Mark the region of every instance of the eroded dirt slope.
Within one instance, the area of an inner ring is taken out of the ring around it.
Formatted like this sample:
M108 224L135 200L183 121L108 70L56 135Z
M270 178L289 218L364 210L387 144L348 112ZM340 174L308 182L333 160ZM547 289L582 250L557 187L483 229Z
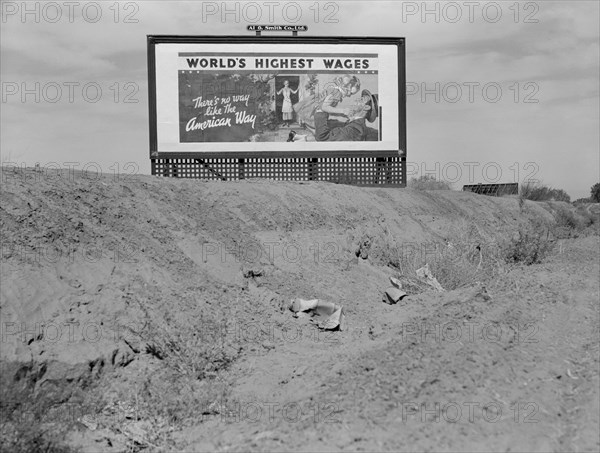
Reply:
M146 407L136 415L110 419L97 414L94 426L75 425L69 442L85 451L100 451L149 448L201 451L291 450L318 451L354 450L591 451L598 450L598 237L562 241L548 261L528 267L503 268L491 286L473 285L444 293L426 292L411 295L395 307L380 301L403 251L416 249L431 254L460 237L492 242L514 234L524 215L517 199L478 196L471 193L364 188L330 184L253 181L232 183L108 176L92 179L81 173L41 175L29 170L3 175L0 209L2 237L1 301L3 377L27 382L37 394L53 394L63 401L73 401L74 393L101 392L104 406L124 402ZM327 299L344 305L348 328L342 332L321 332L305 319L294 319L285 306L294 297ZM191 417L167 430L149 409L161 403L161 384L168 401L171 371L194 381L179 395ZM534 203L526 203L527 212L551 222L551 214ZM197 410L188 403L199 395Z

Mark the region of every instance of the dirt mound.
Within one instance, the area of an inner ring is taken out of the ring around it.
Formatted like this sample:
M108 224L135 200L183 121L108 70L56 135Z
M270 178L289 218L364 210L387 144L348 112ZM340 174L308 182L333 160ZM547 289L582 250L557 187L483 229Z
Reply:
M325 296L332 291L324 285L314 289L293 277L299 272L320 272L320 266L353 261L353 253L385 265L392 245L422 248L428 243L443 241L466 224L473 225L489 239L517 222L519 211L516 201L475 196L469 193L449 192L428 193L393 189L365 189L321 183L248 182L230 183L169 180L147 177L114 178L107 176L97 178L77 172L39 175L33 171L20 171L15 174L6 173L2 191L3 273L2 304L9 339L26 338L26 348L22 341L2 343L4 358L14 359L58 360L72 365L103 357L106 363L127 361L132 349L116 341L120 321L139 319L144 305L167 304L169 299L189 297L197 301L217 302L227 288L245 287L244 269L257 268L279 283L271 287L286 299L304 289ZM66 339L69 348L60 347ZM82 337L99 338L93 342Z
M63 402L90 405L89 394L101 395L100 408L83 410L94 415L100 427L72 433L71 442L82 447L157 446L198 451L222 448L291 449L308 445L311 449L434 449L438 436L426 442L432 428L420 423L411 435L396 441L380 434L392 425L380 418L387 414L403 420L401 401L418 402L423 395L432 400L489 396L491 389L509 385L493 374L523 365L513 335L496 342L433 344L401 341L407 321L428 320L435 324L473 320L503 324L506 329L535 320L534 293L529 288L508 297L510 284L529 285L501 266L497 286L463 285L441 274L440 281L459 290L436 294L408 284L410 303L391 307L380 302L390 276L401 274L408 262L415 266L436 260L438 255L465 247L475 273L502 260L485 252L487 246L518 235L527 215L549 225L553 214L536 203L457 192L367 188L312 182L305 183L264 181L216 182L149 177L97 176L78 172L38 173L32 170L5 171L0 196L0 227L2 231L1 301L3 379ZM314 328L308 319L293 319L286 306L293 297L319 298L343 304L349 328L346 332L324 332ZM222 425L216 420L240 402L254 401L266 414L271 406L275 420ZM314 404L334 425L316 421L304 411L294 424L281 414L286 403ZM511 445L510 435L486 445L484 435L501 436L502 430L485 427L471 445L504 448ZM137 412L154 416L129 417L113 408L135 401ZM564 314L567 302L554 285L547 304L562 304L558 313ZM379 428L371 436L354 425L364 418ZM466 439L448 434L447 449L460 449ZM535 364L545 359L544 352L536 349ZM175 430L163 428L174 420L180 423ZM557 361L554 374L565 376ZM493 291L493 301L483 295Z

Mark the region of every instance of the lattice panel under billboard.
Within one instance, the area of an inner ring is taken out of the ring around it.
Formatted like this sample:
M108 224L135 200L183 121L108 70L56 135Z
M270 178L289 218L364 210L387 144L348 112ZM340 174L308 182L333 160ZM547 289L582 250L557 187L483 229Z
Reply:
M406 182L404 173L405 161L399 157L341 157L319 158L247 158L243 159L223 158L191 159L151 159L152 174L158 176L184 178L194 178L212 180L237 180L253 178L264 178L278 180L301 180L305 181L314 180L356 185L385 185L404 186Z

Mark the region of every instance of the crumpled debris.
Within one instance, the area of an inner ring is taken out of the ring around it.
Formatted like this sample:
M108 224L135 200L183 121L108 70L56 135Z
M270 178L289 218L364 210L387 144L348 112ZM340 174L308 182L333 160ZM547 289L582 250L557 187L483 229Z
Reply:
M364 260L368 259L370 249L372 245L372 235L366 232L365 232L360 239L358 244L355 250L355 256L363 259Z
M418 277L426 280L426 283L433 287L435 289L440 292L444 292L445 290L437 280L432 274L427 263L426 265L416 271Z
M89 429L93 431L97 429L98 428L98 424L93 416L88 414L86 414L77 420Z
M383 302L392 305L397 303L405 297L408 296L406 292L402 291L402 283L397 279L393 277L390 277L390 280L393 286L386 289L383 296Z
M342 306L331 302L323 301L318 299L306 300L299 298L297 298L292 300L288 308L293 312L294 312L296 317L301 317L305 311L312 315L316 320L318 327L325 330L334 330L338 329L341 331L345 329L345 317Z
M221 412L221 407L218 400L214 400L202 413L202 415L207 415L220 414Z
M390 287L385 290L383 298L383 302L392 305L397 303L403 298L407 295L407 294L399 289L394 287Z
M390 281L392 284L394 286L399 289L403 288L402 287L402 284L400 280L396 278L392 277L390 277Z
M253 278L263 276L264 272L264 268L249 268L243 267L242 269L242 273L245 279L246 278Z
M148 441L149 435L152 431L152 427L151 427L149 422L145 421L139 421L128 424L122 429L122 433L126 435L129 439L140 445L151 445Z

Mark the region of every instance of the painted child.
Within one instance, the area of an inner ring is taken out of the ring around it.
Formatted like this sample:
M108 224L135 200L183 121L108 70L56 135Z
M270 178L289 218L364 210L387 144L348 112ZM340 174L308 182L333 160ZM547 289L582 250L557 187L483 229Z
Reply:
M297 114L298 121L302 124L306 124L314 127L314 115L317 111L322 112L324 104L327 104L326 110L334 110L327 113L336 113L338 103L342 101L345 96L349 96L357 92L360 88L360 80L355 76L349 75L345 75L340 77L336 77L332 82L328 83L324 91L319 95L309 96L293 106L294 110ZM344 114L340 108L338 113Z

